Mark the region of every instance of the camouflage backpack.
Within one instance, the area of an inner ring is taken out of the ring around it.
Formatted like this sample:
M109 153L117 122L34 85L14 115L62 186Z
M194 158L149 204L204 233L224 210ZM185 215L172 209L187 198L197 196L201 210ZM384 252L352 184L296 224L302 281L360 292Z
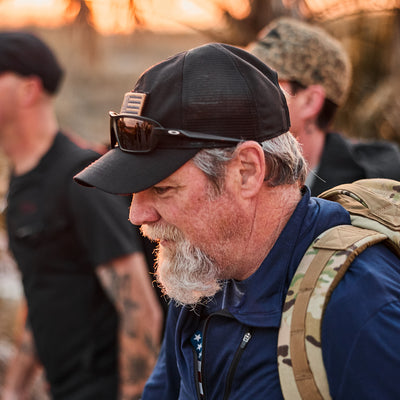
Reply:
M322 193L319 197L338 202L351 213L351 225L341 225L328 230L315 239L305 253L291 282L284 305L278 341L278 365L281 387L285 399L291 400L304 399L308 400L330 399L329 387L323 361L321 343L321 324L324 312L333 291L356 256L369 246L384 240L400 258L400 182L386 179L363 179L350 184L341 185Z

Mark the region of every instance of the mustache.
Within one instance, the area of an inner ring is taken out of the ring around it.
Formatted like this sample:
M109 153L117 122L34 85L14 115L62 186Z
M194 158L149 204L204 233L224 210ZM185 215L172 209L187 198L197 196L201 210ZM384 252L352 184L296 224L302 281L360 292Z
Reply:
M168 225L160 223L150 225L146 224L141 226L140 229L142 235L148 238L153 241L165 240L169 240L177 242L180 242L184 240L184 235L179 229L172 225Z

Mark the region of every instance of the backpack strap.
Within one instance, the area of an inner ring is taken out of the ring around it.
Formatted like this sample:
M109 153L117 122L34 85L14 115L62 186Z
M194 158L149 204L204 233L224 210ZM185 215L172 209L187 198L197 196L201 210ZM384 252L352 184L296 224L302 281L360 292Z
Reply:
M291 282L284 304L278 340L278 367L282 391L284 398L292 400L303 399L309 400L330 399L329 387L322 357L321 338L321 322L328 302L333 291L356 256L369 246L387 239L386 235L368 229L364 229L349 225L342 225L330 229L319 236L310 246L303 257Z

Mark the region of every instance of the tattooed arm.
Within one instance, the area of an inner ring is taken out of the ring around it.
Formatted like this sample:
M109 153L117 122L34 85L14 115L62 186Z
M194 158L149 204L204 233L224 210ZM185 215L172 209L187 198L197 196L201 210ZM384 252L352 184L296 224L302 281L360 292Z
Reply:
M144 385L154 366L158 355L162 326L162 311L154 289L151 285L151 281L148 271L146 261L142 253L137 252L130 255L113 260L112 265L104 265L97 268L98 275L105 289L119 311L120 317L120 330L119 334L120 346L119 350L120 372L120 386L121 400L134 400L139 398L143 389Z
M29 327L26 323L22 328L21 336L14 355L8 365L3 388L1 392L1 400L18 400L31 398L31 394L35 381L42 369L41 365L38 360L32 334Z

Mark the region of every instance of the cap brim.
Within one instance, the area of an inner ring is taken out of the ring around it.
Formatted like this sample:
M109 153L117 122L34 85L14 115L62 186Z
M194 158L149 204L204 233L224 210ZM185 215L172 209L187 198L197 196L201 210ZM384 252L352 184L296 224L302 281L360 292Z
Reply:
M126 194L137 193L146 189L156 184L169 176L197 154L202 149L157 149L149 153L127 153L122 151L118 148L114 148L101 157L83 170L74 177L75 181L85 186L95 187L106 192L114 194Z

